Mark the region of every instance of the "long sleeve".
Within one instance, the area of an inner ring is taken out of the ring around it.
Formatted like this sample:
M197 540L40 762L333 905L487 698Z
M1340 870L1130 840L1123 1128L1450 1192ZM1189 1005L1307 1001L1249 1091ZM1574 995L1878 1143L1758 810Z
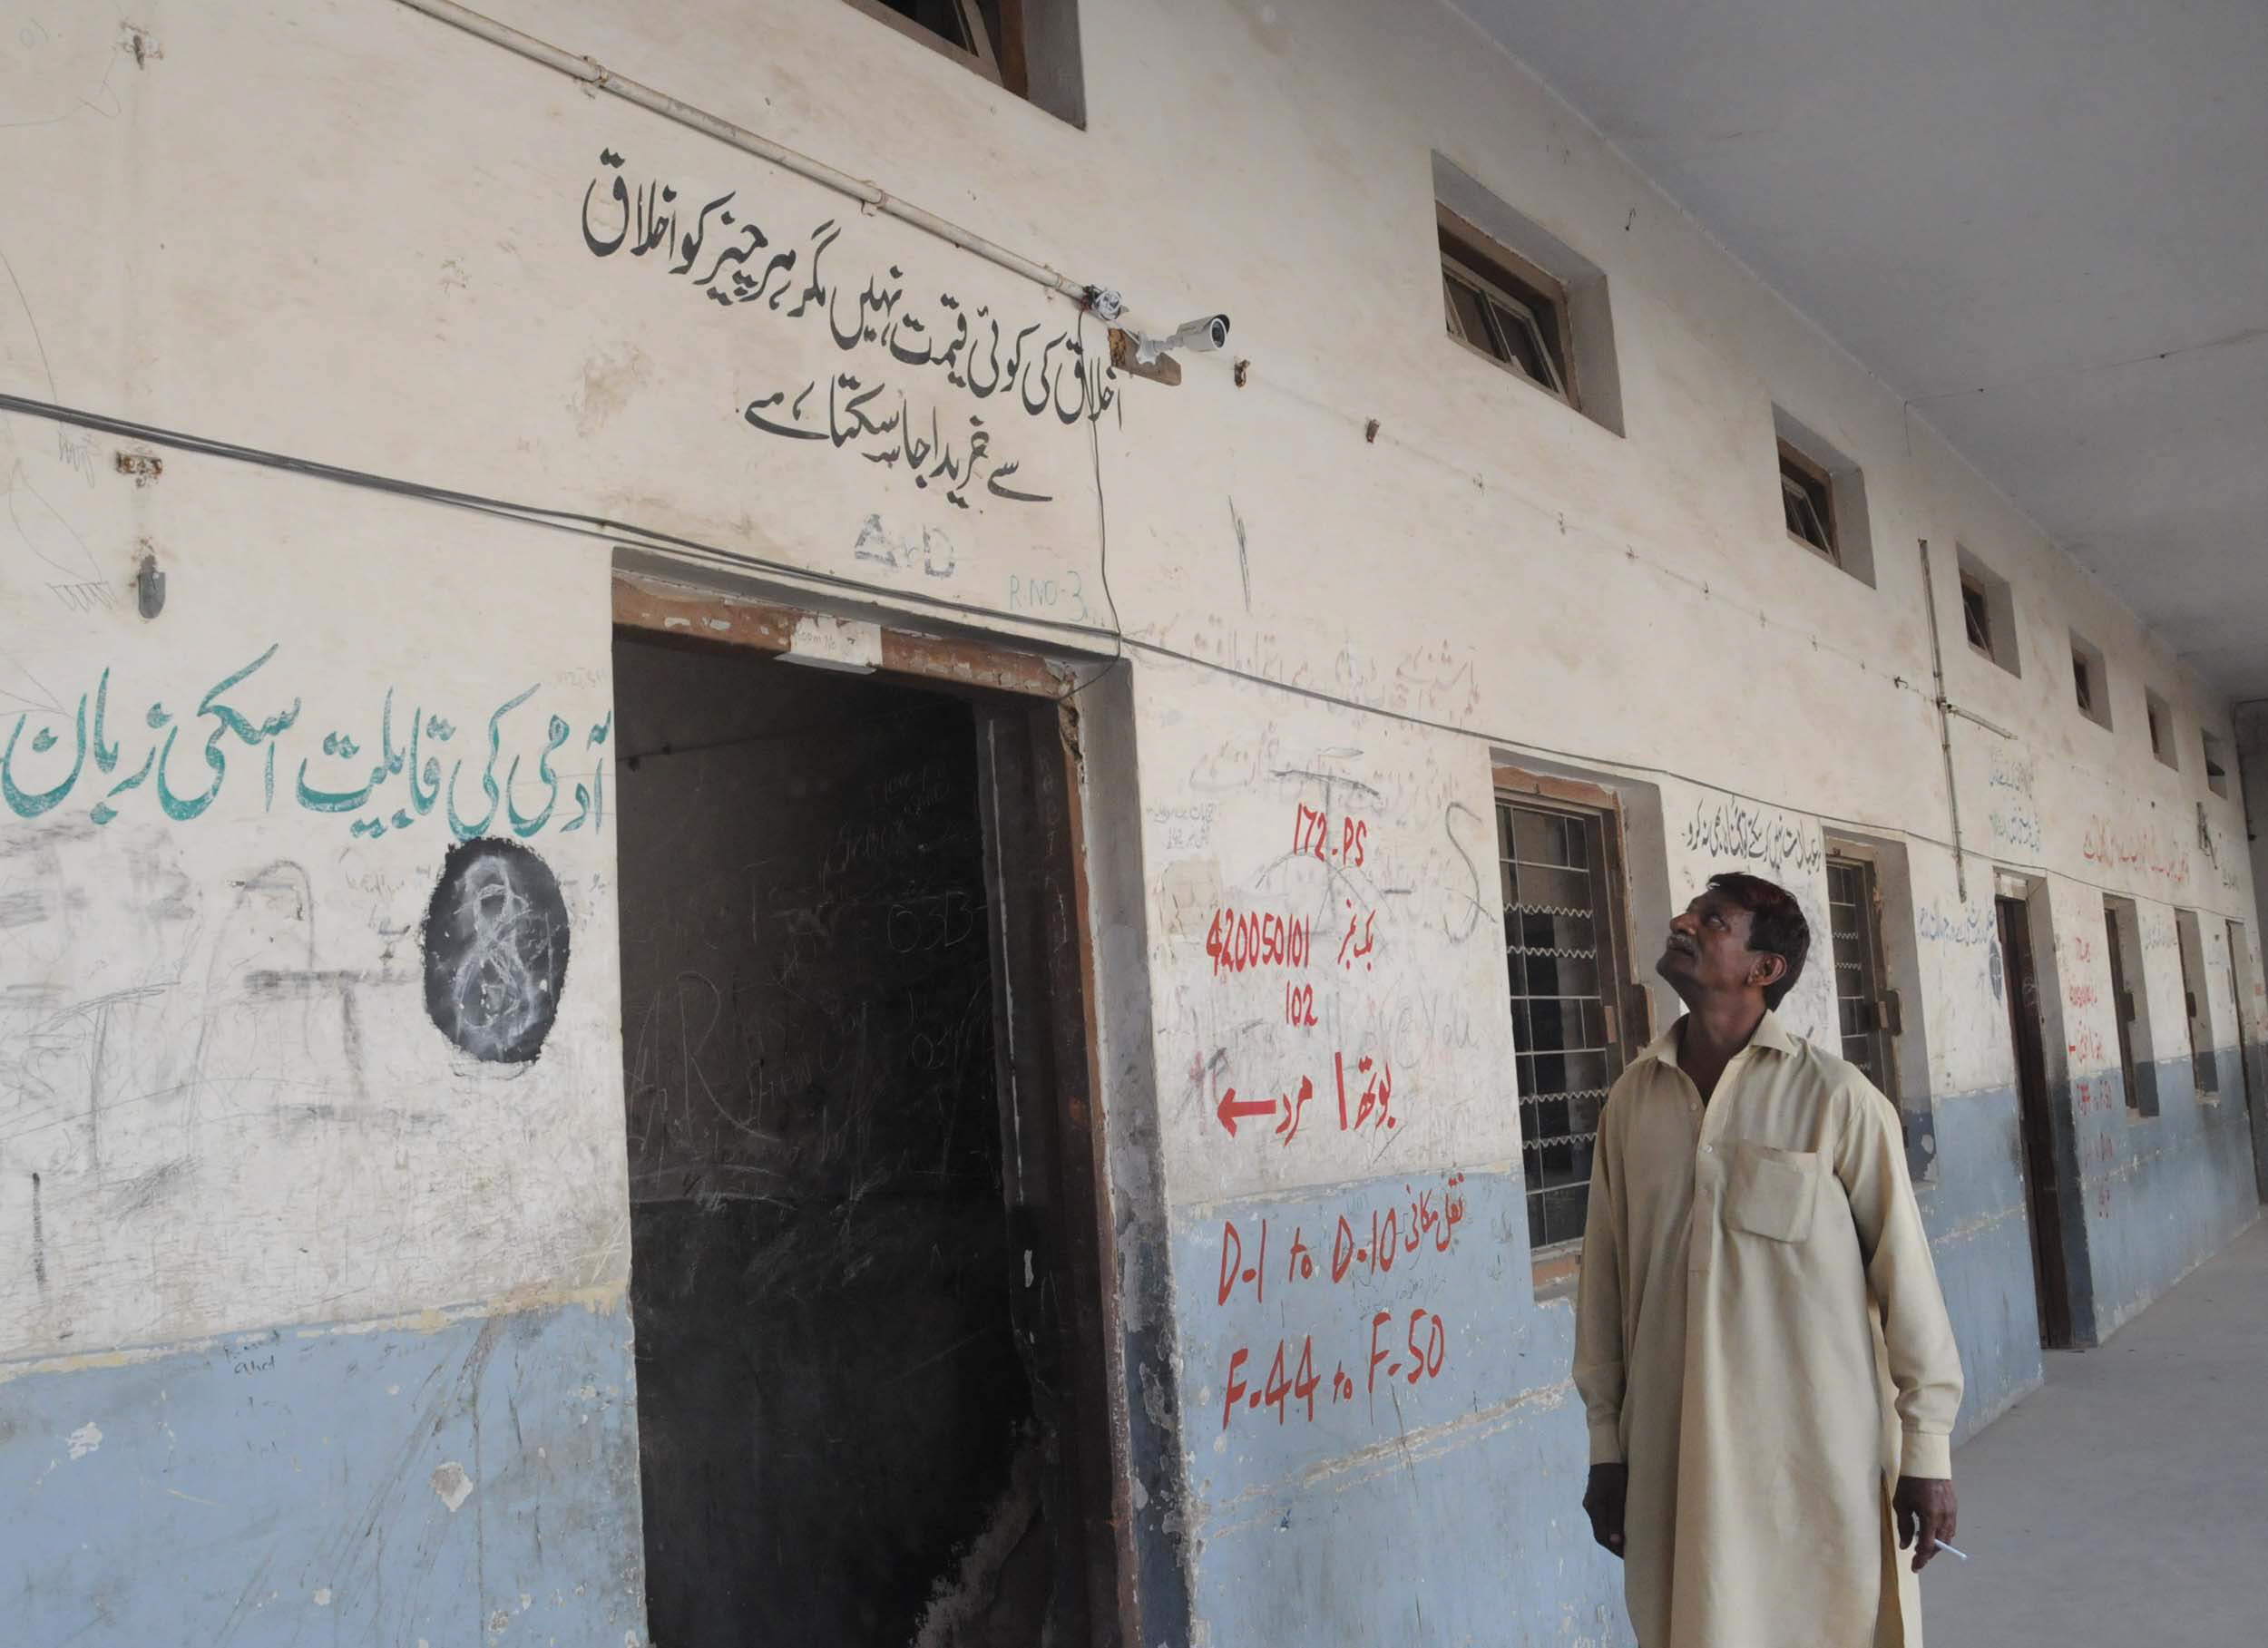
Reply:
M1908 1172L1895 1106L1861 1077L1843 1096L1849 1110L1835 1163L1857 1227L1871 1291L1881 1310L1888 1363L1902 1438L1900 1474L1920 1477L1950 1477L1950 1433L1962 1397L1963 1379L1957 1345L1936 1274L1929 1241Z
M1623 1463L1620 1427L1627 1359L1618 1187L1616 1165L1619 1129L1612 1126L1611 1101L1599 1119L1578 1283L1573 1379L1587 1408L1590 1464Z

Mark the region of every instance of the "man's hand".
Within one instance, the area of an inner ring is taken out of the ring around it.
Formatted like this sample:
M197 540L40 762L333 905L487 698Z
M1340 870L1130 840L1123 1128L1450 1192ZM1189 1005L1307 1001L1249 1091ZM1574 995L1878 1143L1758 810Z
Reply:
M1628 1468L1626 1464L1592 1464L1582 1504L1590 1519L1596 1542L1618 1557L1625 1555L1625 1518L1628 1485Z
M1956 1537L1958 1511L1956 1496L1950 1479L1900 1477L1892 1497L1901 1548L1913 1547L1912 1570L1919 1574L1938 1553L1941 1543Z

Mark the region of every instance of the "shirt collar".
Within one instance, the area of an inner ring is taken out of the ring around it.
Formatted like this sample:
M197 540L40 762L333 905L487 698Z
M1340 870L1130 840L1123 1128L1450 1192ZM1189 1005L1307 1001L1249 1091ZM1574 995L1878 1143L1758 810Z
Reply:
M1794 1039L1785 1029L1774 1010L1767 1009L1752 1036L1749 1046L1792 1056L1797 1051ZM1653 1058L1674 1068L1677 1065L1680 1029L1685 1019L1683 1015L1638 1055L1640 1059Z

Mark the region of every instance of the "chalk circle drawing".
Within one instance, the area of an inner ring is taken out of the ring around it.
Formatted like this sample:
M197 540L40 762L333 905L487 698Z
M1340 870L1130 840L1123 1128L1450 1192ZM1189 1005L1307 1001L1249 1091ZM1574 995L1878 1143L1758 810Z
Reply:
M567 972L570 945L568 917L556 877L536 853L516 842L481 837L451 847L432 896L424 929L426 1009L436 1028L463 1051L489 1063L525 1063L535 1058L554 1022Z

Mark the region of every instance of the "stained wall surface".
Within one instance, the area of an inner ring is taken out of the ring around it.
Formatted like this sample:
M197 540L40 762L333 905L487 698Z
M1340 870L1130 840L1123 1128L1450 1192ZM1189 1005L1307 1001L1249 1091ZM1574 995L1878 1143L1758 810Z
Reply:
M1131 1533L1146 1641L1628 1640L1610 1563L1587 1542L1567 1303L1532 1288L1491 820L1497 765L1578 775L1623 797L1637 951L1713 869L1774 874L1824 920L1826 853L1855 839L1882 853L1893 967L1908 979L1899 1099L1931 1126L1924 1200L1980 1424L2040 1375L1994 892L2010 876L2045 914L2040 1004L2093 1332L2107 1335L2257 1214L2242 1052L2261 1041L2259 922L2239 801L2206 785L2200 735L2234 744L2229 709L1937 437L1445 6L1081 6L1080 130L835 0L645 8L494 0L492 15L1126 297L1146 329L1227 310L1234 341L1168 387L1107 369L1100 327L1066 298L732 145L390 0L115 8L0 1L0 1581L42 1640L289 1642L327 1631L641 1642L610 585L631 556L789 602L1042 650L1106 677L1080 701ZM1620 431L1591 422L1443 336L1434 222L1443 161L1604 272ZM1774 469L1775 405L1862 470L1874 575L1863 582L1788 541ZM2134 902L2159 1115L2123 1093L2102 934L2106 894ZM1955 547L2009 580L2018 673L1964 644ZM1300 960L1224 964L1207 937L1232 910L1301 925ZM2202 1094L2174 932L2177 908L2201 927ZM2102 650L2108 728L2075 709L2072 635ZM1799 1033L1833 1028L1823 969L1789 1003ZM2171 705L2175 766L2151 755L2144 690ZM164 579L157 617L137 609L143 561Z

